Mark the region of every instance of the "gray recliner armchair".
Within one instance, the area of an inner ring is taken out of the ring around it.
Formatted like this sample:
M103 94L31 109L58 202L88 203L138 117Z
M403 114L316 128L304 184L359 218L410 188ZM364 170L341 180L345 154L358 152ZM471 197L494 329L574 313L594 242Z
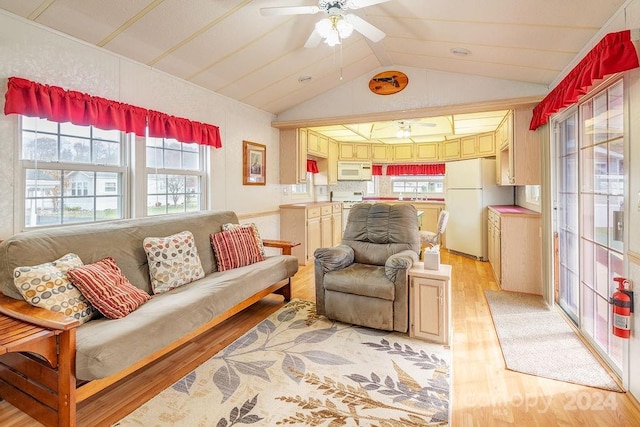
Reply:
M329 248L320 248L315 251L316 310L330 319L372 328L393 331L406 332L408 328L408 293L407 272L417 260L420 247L417 212L414 206L407 204L375 204L361 203L351 209L341 245Z

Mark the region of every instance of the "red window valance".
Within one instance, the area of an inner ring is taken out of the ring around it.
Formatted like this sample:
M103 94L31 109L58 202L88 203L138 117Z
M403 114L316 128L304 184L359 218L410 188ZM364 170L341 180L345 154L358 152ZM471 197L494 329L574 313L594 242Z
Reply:
M383 174L382 171L382 165L372 165L372 175L375 176L380 176Z
M57 122L69 122L77 125L86 126L92 125L102 129L123 131L145 137L145 129L148 124L150 136L159 137L174 138L178 141L213 146L218 148L222 146L218 127L168 115L139 107L53 86L41 84L17 77L9 77L4 114L19 114L31 117L37 117Z
M387 165L386 171L386 175L392 176L403 175L445 175L445 166L444 162L439 164L393 164Z
M530 126L530 130L534 130L548 122L549 116L565 107L576 103L579 97L587 92L593 82L606 76L638 67L639 63L636 50L632 41L630 29L618 32L607 34L569 73L534 109Z
M318 173L319 170L318 169L317 163L316 161L311 159L307 159L307 172L314 173Z

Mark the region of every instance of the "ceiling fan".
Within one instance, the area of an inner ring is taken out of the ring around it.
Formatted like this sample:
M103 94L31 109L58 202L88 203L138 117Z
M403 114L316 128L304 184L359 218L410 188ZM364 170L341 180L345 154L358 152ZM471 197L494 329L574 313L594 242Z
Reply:
M330 46L340 45L341 40L349 37L354 30L360 33L372 41L377 42L383 39L386 34L376 27L353 13L348 13L348 9L355 10L389 1L391 0L318 0L318 6L265 7L260 9L262 15L268 16L277 15L288 15L315 14L319 12L327 13L327 17L317 22L313 31L304 46L308 48L315 47L323 40Z

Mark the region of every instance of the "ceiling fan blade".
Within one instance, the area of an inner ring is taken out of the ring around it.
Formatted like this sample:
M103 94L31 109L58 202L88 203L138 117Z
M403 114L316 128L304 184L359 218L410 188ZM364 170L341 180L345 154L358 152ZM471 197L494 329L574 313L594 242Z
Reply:
M315 30L311 33L304 46L306 48L312 48L318 46L318 44L322 41L322 37L318 32L318 31L314 29Z
M357 31L374 42L378 42L383 39L387 35L382 31L358 16L354 14L347 14L345 18L353 27Z
M291 7L271 7L261 8L260 11L263 16L286 15L292 15L315 14L321 10L316 6L293 6Z
M347 3L347 7L350 9L358 9L378 4L384 3L389 1L391 0L351 0Z

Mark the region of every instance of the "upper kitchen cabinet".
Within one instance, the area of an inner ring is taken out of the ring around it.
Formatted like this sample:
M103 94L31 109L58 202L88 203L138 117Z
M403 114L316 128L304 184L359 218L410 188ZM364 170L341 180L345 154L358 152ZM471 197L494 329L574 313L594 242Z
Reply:
M389 157L388 150L388 146L384 144L373 144L370 146L371 150L371 162L387 162Z
M453 139L451 140L447 140L441 143L441 160L456 160L460 158L461 152L461 139Z
M315 176L314 180L316 185L333 185L337 184L338 170L338 153L339 149L338 144L335 140L328 139L328 154L327 158L318 158L316 159L318 166L318 172Z
M496 156L497 162L496 180L499 185L539 185L541 181L541 135L539 131L532 131L528 129L532 116L532 108L518 108L509 113L496 132L497 137L500 141L500 149Z
M292 165L288 167L280 166L280 184L291 184L306 183L307 179L307 129L280 129L280 138L279 151L280 165Z
M414 144L395 144L391 146L392 157L391 160L392 162L413 161L414 159Z
M329 139L328 137L309 130L307 138L307 153L314 156L318 157L327 158L329 149Z
M439 161L439 142L430 142L428 143L417 143L415 146L415 159L419 161Z
M354 143L339 143L339 160L365 160L367 161L371 159L371 148L370 144Z
M465 136L460 139L460 158L467 158L490 157L495 155L495 136L494 132Z

